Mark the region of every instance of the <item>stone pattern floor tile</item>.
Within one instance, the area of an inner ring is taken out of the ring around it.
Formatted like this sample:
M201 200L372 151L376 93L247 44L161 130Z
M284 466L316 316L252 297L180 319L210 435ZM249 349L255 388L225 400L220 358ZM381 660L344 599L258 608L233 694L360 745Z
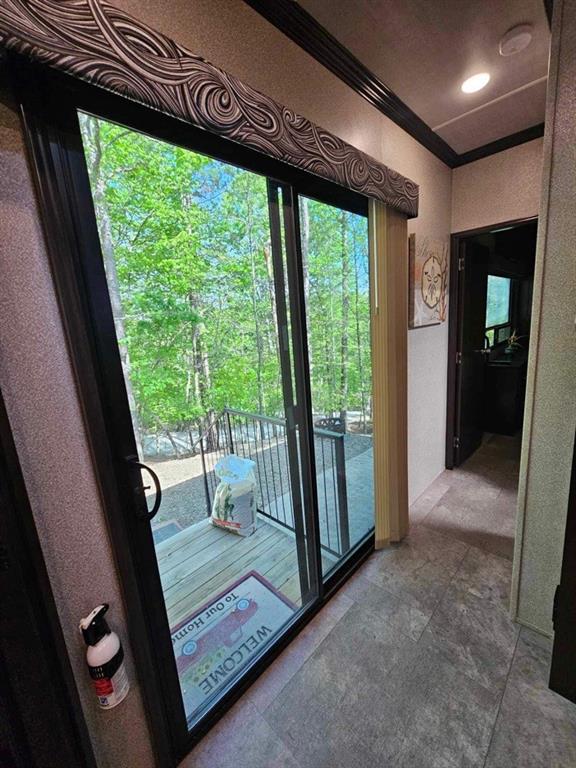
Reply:
M361 572L369 580L404 601L414 605L430 615L434 611L466 553L468 548L465 544L422 527L415 527L407 538L399 544L374 554L363 567Z
M180 764L181 768L301 768L284 743L249 700L241 699Z
M424 630L430 618L431 613L420 609L417 605L401 600L388 591L379 587L368 579L363 571L353 575L341 589L340 593L356 602L361 604L378 615L386 618L391 626L405 634L413 640L417 641Z
M510 619L507 612L487 599L479 597L468 591L452 585L447 591L422 637L422 642L426 644L439 656L448 661L465 675L491 690L502 691L504 687L517 640L518 628Z
M527 629L522 629L507 686L505 691L486 763L486 768L515 768L522 765L531 768L574 768L576 764L576 706L550 690L548 686L551 646L543 641L541 637Z
M520 442L518 437L491 436L460 468L445 471L434 481L433 486L444 490L441 494L428 490L410 507L411 526L423 526L499 556L512 560L513 555L516 509L517 484L519 468Z
M329 765L335 768L384 763L394 757L402 743L406 725L401 709L387 692L386 679L388 672L408 657L417 658L417 644L390 626L389 622L361 604L357 604L348 611L301 669L291 680L264 715L302 765Z
M513 623L508 617L511 571L507 536L511 541L515 501L514 473L517 468L517 440L493 437L459 470L447 479L442 475L416 504L416 521L404 542L372 555L182 764L181 768L407 768L576 768L576 707L547 689L551 648L548 640Z
M478 597L488 599L508 611L509 607L512 572L512 563L505 559L476 548L470 548L463 560L454 578L455 583Z
M345 613L355 602L341 590L306 626L282 654L278 658L258 679L245 694L260 711L264 712L291 678L300 668Z

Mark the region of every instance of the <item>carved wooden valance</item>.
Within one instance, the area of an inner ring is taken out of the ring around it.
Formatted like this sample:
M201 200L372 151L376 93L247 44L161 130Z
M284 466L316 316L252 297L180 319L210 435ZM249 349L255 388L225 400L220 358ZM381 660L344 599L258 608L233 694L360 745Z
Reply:
M418 211L418 188L416 184L337 137L228 74L127 14L100 0L0 0L0 44L50 66L241 144L369 197L377 199L410 217L416 216Z

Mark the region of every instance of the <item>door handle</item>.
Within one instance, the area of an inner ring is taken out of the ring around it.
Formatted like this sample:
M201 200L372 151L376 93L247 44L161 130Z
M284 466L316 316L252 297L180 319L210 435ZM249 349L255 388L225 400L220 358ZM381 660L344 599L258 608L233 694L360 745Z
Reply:
M477 349L473 351L476 353L478 353L484 355L489 355L491 350L487 348L482 348L484 349Z
M130 467L135 469L147 471L152 479L155 489L155 500L152 509L148 510L146 505L146 512L142 512L139 508L136 513L139 518L151 521L157 513L160 507L162 499L162 490L159 478L155 472L147 465L139 461L134 457L128 457L126 460ZM143 486L139 483L133 487L136 494L140 491L149 489L151 486Z

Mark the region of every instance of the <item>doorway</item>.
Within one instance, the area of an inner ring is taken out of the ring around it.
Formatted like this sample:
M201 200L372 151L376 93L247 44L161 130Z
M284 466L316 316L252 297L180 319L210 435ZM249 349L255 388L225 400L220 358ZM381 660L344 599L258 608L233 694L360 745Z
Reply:
M484 442L492 440L516 446L519 459L526 379L537 225L537 219L530 219L457 234L452 236L451 292L449 335L448 394L446 442L446 467L451 470L469 460Z
M441 499L425 520L427 526L508 560L513 558L518 480L530 327L530 318L536 242L537 219L530 219L457 234L452 237L451 292L449 327L448 400L446 439L446 471L439 476L437 483Z

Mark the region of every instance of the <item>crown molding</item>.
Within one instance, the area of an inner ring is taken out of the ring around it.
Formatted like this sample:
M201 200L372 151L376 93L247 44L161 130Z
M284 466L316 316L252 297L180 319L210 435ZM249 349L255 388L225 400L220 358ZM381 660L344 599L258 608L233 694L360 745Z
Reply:
M102 0L76 0L64 3L60 0L1 0L0 5L0 46L29 57L38 62L140 103L365 196L377 199L411 218L418 213L418 185L324 129L210 63L134 17Z
M322 26L316 19L293 0L245 0L246 3L260 14L381 112L397 124L444 162L452 167L458 156L454 150L403 102L399 98L395 93Z
M455 167L461 166L528 142L541 137L544 135L544 122L528 128L468 151L459 155Z
M251 7L386 116L398 125L452 169L528 141L543 135L543 123L463 153L458 153L414 112L379 78L358 59L309 13L294 0L243 0ZM553 0L544 0L547 14L551 12Z

